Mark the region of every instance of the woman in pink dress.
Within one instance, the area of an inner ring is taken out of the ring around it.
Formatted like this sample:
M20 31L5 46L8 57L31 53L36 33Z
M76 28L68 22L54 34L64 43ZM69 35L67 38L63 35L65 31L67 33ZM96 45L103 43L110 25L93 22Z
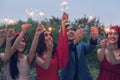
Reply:
M6 40L6 47L4 55L3 61L5 65L5 73L7 80L29 80L30 66L31 63L34 57L35 53L35 49L33 45L33 44L37 43L35 42L37 38L38 40L37 34L35 34L35 37L33 41L28 55L24 55L24 53L23 55L26 44L26 39L25 34L28 29L33 25L29 24L23 24L22 27L22 31L19 33L14 33L16 32L12 29L9 29L8 34Z
M65 24L68 19L68 14L64 13L62 19L62 29L60 31L59 40L57 48L56 47L54 43L54 41L53 37L50 32L46 30L41 33L39 37L38 45L36 49L36 51L37 55L35 60L36 64L36 69L38 77L38 80L59 80L59 70L60 68L64 68L66 66L68 59L68 44L67 35L65 29Z
M102 40L100 43L100 44L102 48L98 49L97 53L98 57L98 59L100 62L100 69L99 74L97 80L120 80L120 27L116 26L111 26L110 30L107 35L107 38Z

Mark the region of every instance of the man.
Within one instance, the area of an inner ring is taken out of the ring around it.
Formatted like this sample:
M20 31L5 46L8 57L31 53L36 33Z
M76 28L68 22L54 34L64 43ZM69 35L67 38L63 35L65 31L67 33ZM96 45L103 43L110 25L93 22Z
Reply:
M75 32L72 26L68 24L68 25L65 26L66 28L67 33L69 42L69 58L68 63L66 67L67 68L62 69L61 72L61 80L93 80L90 74L87 63L86 58L87 54L94 50L97 44L97 39L98 33L99 33L97 28L95 27L91 27L91 38L89 43L87 43L80 41L80 40L83 35L83 30L81 29L79 29Z

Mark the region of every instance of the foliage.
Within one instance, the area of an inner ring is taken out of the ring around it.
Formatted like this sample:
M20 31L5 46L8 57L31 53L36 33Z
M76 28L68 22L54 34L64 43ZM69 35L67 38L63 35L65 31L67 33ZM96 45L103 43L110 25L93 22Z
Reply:
M104 25L100 23L99 19L94 18L93 20L89 21L89 18L85 16L82 18L80 18L72 22L69 21L74 28L77 29L81 28L84 29L85 33L85 34L82 39L84 41L88 42L88 41L90 38L90 27L93 26L97 26L100 31L101 31L100 34L99 39L98 41L105 36L104 33L103 28L104 30ZM35 30L38 24L38 22L31 19L31 18L27 18L29 19L25 22L20 20L15 24L14 23L14 27L13 25L9 25L8 24L7 29L12 28L16 29L15 30L15 31L20 32L21 30L21 25L25 23L30 23L32 24L32 28L28 31L27 31L26 35L27 39L27 45L25 50L25 54L27 54L30 48L34 35ZM48 29L50 27L52 27L52 33L55 39L56 44L58 40L59 30L61 26L61 22L60 18L57 18L55 17L53 15L51 19L46 19L40 22L45 25L45 28ZM88 61L89 67L93 77L94 77L95 80L98 74L99 65L98 62L96 54L96 51L98 47L97 46L96 50L89 55L88 56ZM32 66L31 70L30 77L32 80L37 80L36 76L37 76L34 68ZM0 52L4 52L5 46L5 42L1 48L0 47ZM0 29L6 28L6 27L3 23L1 26L0 24ZM0 64L0 70L1 72L1 68L2 64Z

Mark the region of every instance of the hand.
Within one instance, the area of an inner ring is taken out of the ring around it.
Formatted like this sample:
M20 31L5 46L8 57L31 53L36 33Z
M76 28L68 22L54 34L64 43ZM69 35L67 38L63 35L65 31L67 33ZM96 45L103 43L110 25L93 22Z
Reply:
M107 39L102 39L100 42L100 46L104 48L107 46Z
M63 13L62 20L62 24L65 24L68 20L68 14L67 13Z
M84 33L83 29L78 29L77 31L76 29L75 35L74 44L77 44L80 40Z
M7 39L11 40L10 41L14 38L16 34L15 35L15 30L13 29L9 29L8 32Z
M97 27L93 26L91 28L91 35L93 40L94 40L98 37L99 33L99 31Z
M35 35L40 35L40 33L42 33L45 29L43 24L38 24L37 28L36 29Z
M7 36L7 30L6 29L2 29L1 31L0 29L0 39L4 38L3 39Z
M36 32L41 31L42 33L45 29L43 24L38 24L37 29L36 27Z
M31 29L32 24L24 24L22 25L22 29L25 33L30 27Z

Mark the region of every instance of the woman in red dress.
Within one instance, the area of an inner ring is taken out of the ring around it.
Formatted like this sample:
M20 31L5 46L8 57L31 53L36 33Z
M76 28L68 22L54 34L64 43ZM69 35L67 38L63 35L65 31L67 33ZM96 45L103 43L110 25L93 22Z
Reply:
M66 66L68 59L68 44L67 35L65 29L65 24L68 19L68 14L64 13L62 19L62 29L60 31L59 39L57 49L54 43L53 37L52 36L50 32L46 30L45 30L40 34L38 42L38 47L37 45L36 51L37 55L35 59L36 65L36 71L38 76L38 80L59 80L59 70L60 68L64 68Z
M98 59L100 62L100 70L97 80L120 80L120 27L116 26L112 26L110 29L110 30L107 35L107 38L102 40L100 43L100 44L102 48L97 50Z

